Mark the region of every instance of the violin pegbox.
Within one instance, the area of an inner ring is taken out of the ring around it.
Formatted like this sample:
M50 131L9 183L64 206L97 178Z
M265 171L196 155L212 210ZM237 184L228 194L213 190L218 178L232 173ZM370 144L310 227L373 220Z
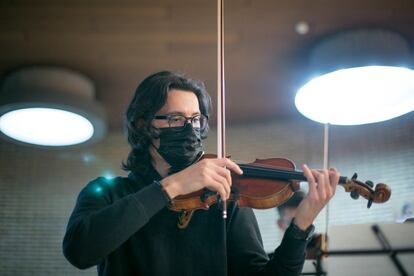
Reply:
M378 183L374 189L374 184L372 181L368 180L364 182L357 180L358 175L355 172L351 179L345 179L344 184L338 183L344 187L346 192L350 192L350 197L356 200L361 196L368 200L367 209L371 207L372 203L382 203L388 201L391 195L391 190L387 185L382 183Z

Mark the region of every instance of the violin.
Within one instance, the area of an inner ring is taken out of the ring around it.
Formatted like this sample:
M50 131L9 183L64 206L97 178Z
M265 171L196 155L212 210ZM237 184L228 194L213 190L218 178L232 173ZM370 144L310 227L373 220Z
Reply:
M232 172L232 182L231 193L229 201L235 201L239 207L249 207L257 209L265 209L277 207L289 199L300 187L299 182L307 180L302 171L297 171L295 165L291 160L283 158L270 158L268 159L256 159L255 162L247 164L238 164L243 171L243 175L238 175ZM363 182L358 180L356 172L351 178L340 176L339 185L343 187L350 194L353 199L357 199L361 196L368 201L367 208L371 207L372 203L384 203L390 198L391 190L386 184L380 183L374 186L372 181ZM172 202L168 209L179 212L184 211L193 211L201 209L208 210L211 205L222 202L216 192L207 189L203 189L186 195L177 196ZM215 158L216 156L212 154L207 154L202 158Z

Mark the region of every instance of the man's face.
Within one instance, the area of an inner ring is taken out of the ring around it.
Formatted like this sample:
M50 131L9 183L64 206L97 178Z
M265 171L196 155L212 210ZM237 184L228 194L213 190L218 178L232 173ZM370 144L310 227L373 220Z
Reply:
M155 115L182 115L186 117L190 117L201 114L199 106L198 98L193 92L181 90L174 89L169 91L166 103ZM169 126L167 120L153 120L152 125L157 128L163 128ZM153 141L155 146L159 148L159 138L158 140Z

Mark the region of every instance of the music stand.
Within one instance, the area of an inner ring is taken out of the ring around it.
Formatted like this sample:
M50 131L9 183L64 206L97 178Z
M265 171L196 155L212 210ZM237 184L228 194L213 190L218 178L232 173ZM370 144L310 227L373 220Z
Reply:
M330 227L328 247L328 251L321 251L318 257L313 263L314 267L313 272L309 272L309 262L308 260L302 275L322 275L347 276L351 275L356 276L373 275L380 276L401 275L403 276L414 275L414 223L405 223L403 224L389 224L373 225L369 224L359 225L343 225Z

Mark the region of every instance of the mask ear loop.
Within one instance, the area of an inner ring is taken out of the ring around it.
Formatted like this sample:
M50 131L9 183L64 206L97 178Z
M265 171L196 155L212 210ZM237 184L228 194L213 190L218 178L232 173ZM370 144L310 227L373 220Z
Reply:
M150 144L153 148L157 150L157 147L154 145L153 140L161 138L160 137L159 128L154 127L151 123L151 121L147 122L149 123L146 127L148 132L150 135Z
M149 125L145 126L150 137L149 146L154 148L155 152L156 151L158 155L158 148L154 145L153 141L156 139L159 139L160 135L159 132L159 128L154 127L151 123L151 121L148 122L146 122L144 123Z

